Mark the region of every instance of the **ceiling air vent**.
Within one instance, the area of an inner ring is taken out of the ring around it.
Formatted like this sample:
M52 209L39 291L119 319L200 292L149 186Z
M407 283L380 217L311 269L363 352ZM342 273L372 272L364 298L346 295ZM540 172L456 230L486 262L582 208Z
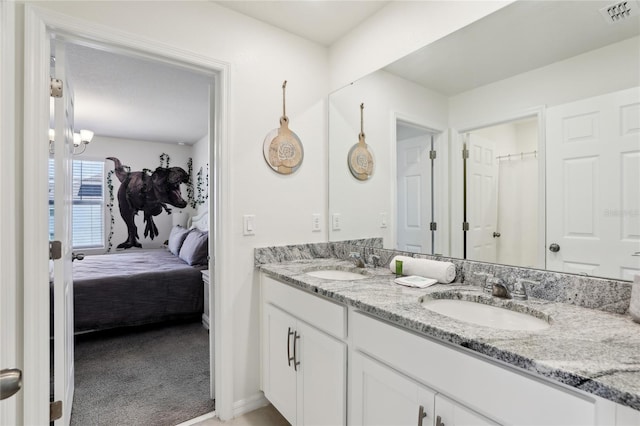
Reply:
M625 0L600 9L600 12L608 23L612 24L615 23L622 22L631 17L638 15L638 3L634 0Z

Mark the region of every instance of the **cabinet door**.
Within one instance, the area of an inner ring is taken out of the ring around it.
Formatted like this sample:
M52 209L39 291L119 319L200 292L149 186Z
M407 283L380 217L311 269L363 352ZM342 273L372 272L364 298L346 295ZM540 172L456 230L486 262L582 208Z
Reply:
M297 332L300 337L296 342L296 359L301 363L297 365L298 375L298 424L308 426L345 425L346 418L346 344L303 322L298 321Z
M263 345L263 364L264 392L266 397L291 424L296 424L296 372L293 366L293 361L289 362L289 356L293 356L294 335L296 324L295 319L272 305L266 304L264 308L263 329L264 336Z
M416 383L405 376L357 352L353 352L350 367L350 424L361 426L378 425L399 426L434 425L434 404L435 392Z
M498 424L475 412L441 395L435 395L436 418L441 421L435 425L437 426L496 426Z

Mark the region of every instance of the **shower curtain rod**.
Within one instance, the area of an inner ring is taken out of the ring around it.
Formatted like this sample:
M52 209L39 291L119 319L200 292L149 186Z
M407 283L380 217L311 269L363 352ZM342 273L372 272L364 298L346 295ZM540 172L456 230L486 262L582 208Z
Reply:
M519 156L522 160L524 156L533 155L537 157L537 150L533 150L535 151L517 153L515 154L510 154L499 156L496 157L497 160L506 159L511 160L512 158L517 159Z

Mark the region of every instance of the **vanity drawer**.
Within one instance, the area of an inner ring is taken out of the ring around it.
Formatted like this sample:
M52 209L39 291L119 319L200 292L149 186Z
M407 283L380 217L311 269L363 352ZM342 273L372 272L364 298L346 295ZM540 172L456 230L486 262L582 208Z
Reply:
M596 424L596 401L592 398L510 367L504 366L496 361L401 329L393 325L357 312L353 312L349 329L354 349L366 353L427 386L502 424L583 426Z
M265 275L262 275L262 295L264 303L270 303L277 306L283 310L323 331L340 339L346 339L346 306L339 304L309 293L273 279Z

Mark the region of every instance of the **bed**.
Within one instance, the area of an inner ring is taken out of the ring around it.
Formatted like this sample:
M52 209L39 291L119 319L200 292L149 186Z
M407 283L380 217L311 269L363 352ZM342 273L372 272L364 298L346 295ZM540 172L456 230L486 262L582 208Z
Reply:
M130 249L112 254L87 256L81 261L73 261L74 321L75 332L79 333L177 320L199 319L203 313L204 291L201 271L207 269L208 257L208 224L205 218L198 221L196 216L193 227L187 228L176 226L172 229L168 247L156 249ZM191 257L192 251L195 243L196 253Z

